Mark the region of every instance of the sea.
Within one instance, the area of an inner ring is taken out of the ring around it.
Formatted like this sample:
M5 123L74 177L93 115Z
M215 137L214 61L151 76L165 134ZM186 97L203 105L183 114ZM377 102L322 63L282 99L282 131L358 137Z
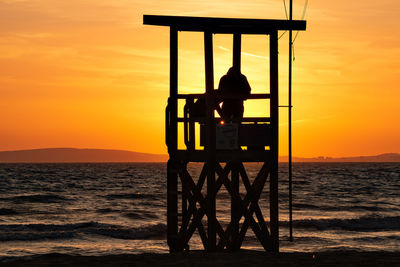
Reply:
M167 253L166 230L166 163L77 163L73 164L0 164L0 258L27 256L51 253L58 253L74 255L98 255L156 253ZM288 186L288 163L281 163L279 167L279 190L280 252L353 251L381 251L400 252L400 163L293 163L293 241L289 241ZM217 216L223 227L228 224L230 217L230 196L223 187L217 197ZM246 249L263 250L250 227L242 247ZM260 198L260 207L268 222L268 182ZM251 181L256 176L262 164L249 164L244 166ZM202 164L190 164L187 168L195 181L202 168ZM202 249L201 240L196 232L189 243L190 249ZM240 190L243 198L246 189L241 185Z

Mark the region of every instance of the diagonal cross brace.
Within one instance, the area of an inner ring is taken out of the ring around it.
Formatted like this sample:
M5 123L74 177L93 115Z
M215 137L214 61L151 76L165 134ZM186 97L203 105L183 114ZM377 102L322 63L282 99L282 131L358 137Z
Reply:
M200 209L192 208L190 213L188 214L187 219L188 221L193 216L192 222L190 224L186 233L185 244L189 241L197 227L206 250L206 242L204 242L205 232L203 237L202 233L204 230L203 226L201 222L202 219L206 213L207 209L206 207L206 203L208 195L207 194L205 198L201 192L205 177L200 177L197 185L196 185L188 172L185 168L181 174L182 183L186 190L191 193L187 195L188 198L192 206L195 206L197 202L200 204ZM216 218L213 219L216 221L217 232L221 240L225 240L226 238L225 233L222 227ZM216 182L216 192L218 192L221 187L223 183L223 178L219 177ZM223 170L225 173L229 173L231 167L228 163ZM204 166L203 170L206 168Z
M240 230L238 243L239 247L242 243L247 230L249 226L250 226L263 246L267 250L271 250L271 241L269 237L269 233L267 228L263 229L263 225L265 225L265 222L261 213L261 210L259 210L257 218L259 219L259 224L256 223L253 217L253 213L258 209L260 209L258 205L258 201L260 197L263 188L267 179L269 171L269 167L267 163L264 164L257 176L253 182L251 188L253 189L248 192L244 200L245 202L247 195L251 200L250 208L246 210L244 214L245 219ZM243 181L247 178L247 182L244 181L244 183L250 185L246 174L244 178L241 174Z
M240 247L248 227L250 226L263 246L266 250L269 248L268 243L269 237L269 233L260 208L258 202L268 174L268 167L265 163L251 186L243 166L244 165L240 164L240 170L242 178L244 181L247 193L244 199L242 199L237 191L233 189L231 182L223 171L221 166L218 163L216 170L223 181L224 184L231 196L233 200L237 202L240 209L238 216L234 217L227 227L224 235L230 237L233 226L235 223L239 223L241 217L244 216L245 218L238 240L232 240L230 245L227 239L223 240L221 239L218 245L218 249L223 249L225 246L229 249L239 249ZM255 211L259 222L258 223L254 220L253 215ZM250 209L247 208L250 203Z

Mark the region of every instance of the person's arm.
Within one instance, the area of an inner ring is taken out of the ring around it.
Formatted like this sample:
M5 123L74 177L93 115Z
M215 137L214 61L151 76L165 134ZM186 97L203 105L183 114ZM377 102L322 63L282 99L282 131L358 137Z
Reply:
M242 75L242 83L243 93L247 94L248 96L251 92L251 88L247 79L245 75Z
M225 75L223 76L222 76L219 82L218 91L219 92L223 93L227 91L227 76Z

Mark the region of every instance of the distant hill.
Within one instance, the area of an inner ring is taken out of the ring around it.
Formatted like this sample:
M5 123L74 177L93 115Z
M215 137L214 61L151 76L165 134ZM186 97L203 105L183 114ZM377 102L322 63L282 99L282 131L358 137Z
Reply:
M293 157L293 162L400 162L400 154L398 153L384 153L386 154L382 154L373 156L369 156L347 157L342 157L338 158L326 157L304 158L298 157ZM285 156L287 157L280 157L280 161L287 162L289 157Z
M17 163L26 162L28 163L33 162L41 163L50 162L58 163L65 162L166 162L168 159L168 155L164 154L156 154L144 153L122 150L92 149L60 148L48 148L44 149L23 150L9 151L0 151L0 163L6 163L13 162ZM388 153L374 156L346 157L337 158L325 157L306 158L296 157L293 158L293 162L400 162L400 153ZM288 162L288 156L279 158L280 162Z
M24 162L38 162L36 163L52 162L56 163L63 162L165 162L169 159L167 155L142 153L122 150L91 149L61 148L47 148L45 149L22 150L12 151L4 151L0 152L0 162L4 163L7 162L17 162L15 163Z

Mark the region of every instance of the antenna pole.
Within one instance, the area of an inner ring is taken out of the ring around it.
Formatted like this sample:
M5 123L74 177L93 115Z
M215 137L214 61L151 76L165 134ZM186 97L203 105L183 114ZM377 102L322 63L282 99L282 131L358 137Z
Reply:
M288 158L289 186L289 234L291 243L293 240L293 233L292 212L293 214L292 205L292 50L293 46L292 39L292 31L290 28L289 33L289 72L288 77L289 75L288 88L289 86L288 93L288 107L289 105L288 114L288 136L289 140L288 147L289 151ZM292 21L293 17L293 0L290 0L289 15L289 20Z

